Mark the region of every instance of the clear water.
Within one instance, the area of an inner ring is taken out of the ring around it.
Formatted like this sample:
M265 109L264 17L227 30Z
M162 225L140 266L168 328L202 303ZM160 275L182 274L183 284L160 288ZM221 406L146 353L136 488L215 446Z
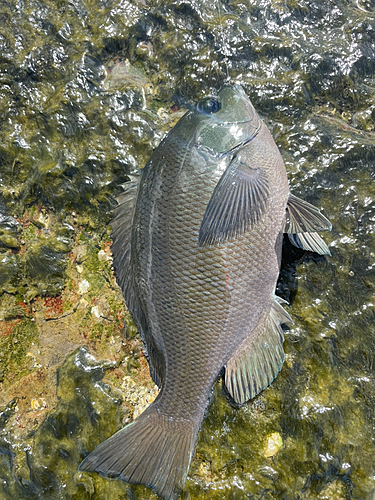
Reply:
M128 173L145 164L152 151L188 105L222 83L227 76L243 86L271 130L286 163L292 193L318 206L334 225L331 233L324 235L333 256L326 259L286 246L277 293L289 301L294 323L286 333L286 361L281 373L268 389L241 409L231 406L219 382L215 388L183 495L183 499L284 499L375 499L375 389L374 382L375 336L374 332L375 220L375 4L372 0L298 1L261 0L212 2L79 0L40 1L14 0L0 2L0 363L0 498L5 500L42 499L156 499L150 489L76 472L84 455L131 418L135 408L154 397L138 339L111 273L109 256L110 210Z

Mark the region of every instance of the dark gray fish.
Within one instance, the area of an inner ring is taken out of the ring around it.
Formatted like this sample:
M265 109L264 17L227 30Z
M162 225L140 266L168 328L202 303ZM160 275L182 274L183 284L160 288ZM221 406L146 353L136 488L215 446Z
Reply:
M290 194L285 168L280 153L267 128L240 87L224 86L216 97L205 98L183 116L154 152L141 174L140 179L126 184L113 220L113 250L115 270L127 304L144 340L152 378L161 390L155 401L135 420L96 448L81 464L80 470L94 471L130 482L150 486L164 499L176 499L183 487L208 399L218 374L225 366L225 385L236 403L246 402L268 386L280 370L284 361L282 324L291 320L274 294L278 276L283 232L299 247L323 254L330 251L316 232L331 228L330 222L313 206Z

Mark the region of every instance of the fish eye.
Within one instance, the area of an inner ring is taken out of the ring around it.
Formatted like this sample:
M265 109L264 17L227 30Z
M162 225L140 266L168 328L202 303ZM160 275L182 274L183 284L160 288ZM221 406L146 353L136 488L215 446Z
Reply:
M211 97L208 97L201 99L198 103L197 107L198 111L203 113L206 114L212 114L218 112L221 108L221 104L219 100L215 98Z

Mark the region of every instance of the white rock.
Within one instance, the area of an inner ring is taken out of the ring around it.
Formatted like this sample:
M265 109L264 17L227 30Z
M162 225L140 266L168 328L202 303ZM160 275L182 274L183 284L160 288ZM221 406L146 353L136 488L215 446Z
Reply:
M82 280L79 285L79 293L82 294L86 294L89 289L90 285L88 281L86 280Z

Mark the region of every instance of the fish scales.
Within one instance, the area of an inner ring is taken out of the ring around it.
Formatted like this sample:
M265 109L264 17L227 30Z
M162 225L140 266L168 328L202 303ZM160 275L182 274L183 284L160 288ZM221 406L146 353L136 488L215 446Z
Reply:
M115 270L127 304L144 340L152 377L162 387L157 399L135 421L97 447L81 464L81 470L94 471L150 486L165 500L173 500L178 497L185 481L198 433L213 384L225 366L225 385L236 403L244 403L270 384L281 368L284 358L282 324L291 320L274 295L280 265L282 234L289 231L291 242L306 249L328 254L328 249L315 231L330 228L330 223L317 209L290 194L284 163L268 129L261 121L241 87L224 86L217 96L203 99L180 120L155 151L142 172L131 220L120 203L113 222L113 249ZM130 226L131 234L125 239L124 228Z
M238 343L242 341L249 323L254 323L267 302L271 305L278 269L277 254L272 250L283 220L288 189L285 171L279 154L272 155L267 166L262 167L270 170L270 188L275 195L273 219L277 222L271 231L268 216L251 235L245 234L231 245L229 252L226 246L199 248L196 243L201 221L218 179L216 175L211 175L213 167L202 155L200 163L206 163L207 175L196 176L196 163L190 161L191 153L187 152L180 164L191 183L191 192L186 192L179 182L179 171L173 157L170 161L162 148L159 155L164 159L158 165L158 174L167 178L167 182L161 184L160 189L153 200L147 191L138 203L143 206L148 205L144 218L140 217L137 223L150 238L145 262L140 263L139 275L147 274L149 263L148 255L156 247L160 253L160 261L152 269L150 279L145 288L144 303L153 303L155 317L150 317L150 324L158 325L157 337L163 339L167 370L166 383L162 390L163 397L158 400L158 408L167 415L172 411L174 419L196 418L194 413L203 411L213 382ZM250 143L244 151L256 165L258 159L263 162L269 134L264 127L257 140L265 142L264 147ZM194 384L195 389L178 402L178 409L174 406L180 389L185 390L188 383ZM190 249L187 258L177 262L170 261L169 256L179 254L181 247ZM167 289L160 290L160 275L169 282ZM174 212L187 215L183 221L175 221ZM184 281L177 284L173 276L185 275ZM231 294L226 288L227 276L234 290ZM214 271L209 268L213 261L220 264ZM197 270L206 274L192 280L189 275L196 277ZM157 212L156 221L152 221L148 214ZM197 360L193 368L190 364L191 359ZM146 183L149 174L146 170L144 174ZM135 253L141 249L135 244ZM162 302L167 298L168 307ZM181 227L184 231L181 238Z

